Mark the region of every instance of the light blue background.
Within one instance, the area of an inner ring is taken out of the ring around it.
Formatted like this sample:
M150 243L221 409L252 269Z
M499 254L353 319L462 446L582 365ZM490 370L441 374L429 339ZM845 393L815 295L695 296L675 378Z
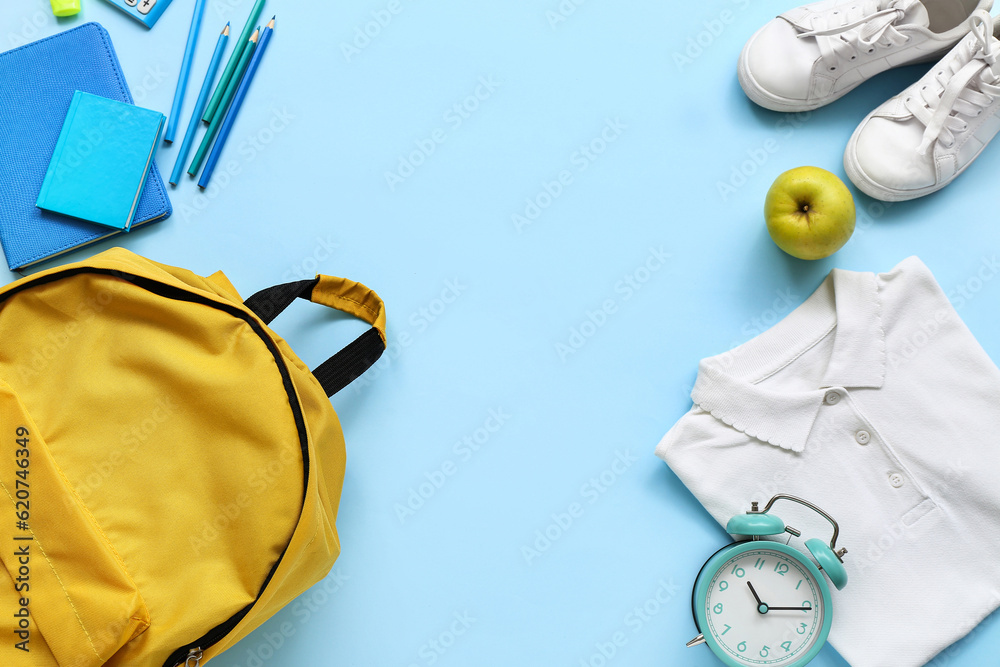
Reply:
M582 0L566 21L549 22L560 0L501 3L399 0L399 13L354 55L341 50L390 0L330 3L270 1L264 15L278 14L278 27L207 196L188 181L170 192L176 213L167 221L67 257L75 261L113 244L206 274L222 268L245 296L273 283L325 273L350 277L374 287L387 302L390 351L361 384L333 399L346 431L349 459L338 525L344 549L332 575L212 664L222 667L265 665L601 665L599 647L621 631L627 640L607 665L715 665L708 648L684 649L694 632L689 589L700 565L729 539L652 451L660 438L688 407L698 359L730 349L774 321L768 311L780 294L799 304L833 267L883 272L913 253L925 260L947 292L967 284L1000 243L995 206L1000 150L988 150L955 184L935 196L885 208L857 192L858 230L849 244L832 258L807 264L783 254L768 239L761 215L764 193L780 171L810 163L844 175L840 160L847 138L865 114L922 73L912 67L882 75L832 106L794 119L753 107L738 88L734 64L743 42L765 21L791 6L786 0L678 2ZM100 0L85 0L82 16L57 23L44 0L26 0L0 9L0 38L4 49L93 19L108 28L138 104L168 112L191 15L193 0L176 0L149 32ZM365 329L302 303L273 324L313 366ZM238 35L252 0L209 0L180 131L184 130L219 30L230 19ZM999 285L988 282L959 311L989 353L1000 360ZM935 665L992 665L1000 629L994 615ZM531 224L518 231L511 219L565 170L572 179ZM583 513L530 564L521 551L575 502ZM443 141L404 182L391 189L384 175L436 132ZM450 461L454 472L413 515L400 520L396 507ZM609 299L614 311L578 351L561 359L558 349ZM453 448L486 424L491 410L504 412L504 424L467 458ZM643 267L652 250L671 256L631 297L620 281ZM609 119L625 127L593 162L577 152L600 136ZM621 456L635 459L602 493L587 485ZM482 78L499 84L485 89L460 124L449 110L475 94ZM447 639L456 615L468 614L467 629L442 653L429 643ZM750 173L724 198L717 187L741 168ZM840 667L846 663L828 646L813 664ZM166 174L172 167L177 146L163 148L156 159ZM198 576L197 563L181 564L185 576Z

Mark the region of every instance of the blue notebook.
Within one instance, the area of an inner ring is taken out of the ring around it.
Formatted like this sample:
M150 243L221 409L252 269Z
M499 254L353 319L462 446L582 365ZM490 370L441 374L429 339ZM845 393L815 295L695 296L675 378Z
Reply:
M38 208L35 205L72 99L77 90L132 104L132 99L107 32L95 22L87 24L0 54L0 241L10 269L19 269L121 232L117 230ZM165 218L172 212L163 181L154 161L137 205L132 227Z
M129 230L165 121L162 113L83 92L75 91L40 191L36 205L40 208L123 230Z

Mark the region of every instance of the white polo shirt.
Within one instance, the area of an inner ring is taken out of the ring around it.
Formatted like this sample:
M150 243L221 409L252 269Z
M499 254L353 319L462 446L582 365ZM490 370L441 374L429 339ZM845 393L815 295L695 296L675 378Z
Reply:
M795 494L816 504L838 520L849 583L841 592L831 586L834 614L830 642L853 667L918 667L963 636L1000 605L1000 372L961 320L925 265L913 256L885 274L833 270L813 295L773 328L725 354L702 360L692 395L694 406L665 436L655 450L720 524L779 493ZM830 542L831 525L795 505L779 502L771 511L804 533L790 544L800 547L811 536Z

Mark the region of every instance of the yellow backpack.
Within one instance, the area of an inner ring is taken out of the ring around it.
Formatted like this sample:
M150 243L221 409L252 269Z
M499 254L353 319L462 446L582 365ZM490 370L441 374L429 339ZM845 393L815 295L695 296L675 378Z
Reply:
M385 347L385 311L380 297L360 283L326 276L267 289L244 301L222 272L203 278L185 270L159 264L115 248L82 262L37 273L0 289L0 559L8 574L0 585L0 666L165 667L201 665L230 647L329 572L340 550L335 524L344 475L345 455L342 428L328 398L375 362ZM312 372L267 325L298 296L350 314L372 325L362 336Z

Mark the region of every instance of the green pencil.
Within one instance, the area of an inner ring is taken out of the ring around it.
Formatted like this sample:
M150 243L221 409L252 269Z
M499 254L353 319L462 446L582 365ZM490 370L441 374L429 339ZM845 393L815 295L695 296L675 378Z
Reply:
M228 85L225 90L218 107L218 111L206 132L187 172L190 176L196 176L221 125L226 115L227 110L243 77L252 56L255 50L260 31L258 26L249 39L247 45L243 50L243 54Z
M265 4L265 0L257 0L239 38L235 43L234 50L226 66L202 118L204 123L211 123L220 104L229 83L242 57L247 45L249 37L257 22Z

